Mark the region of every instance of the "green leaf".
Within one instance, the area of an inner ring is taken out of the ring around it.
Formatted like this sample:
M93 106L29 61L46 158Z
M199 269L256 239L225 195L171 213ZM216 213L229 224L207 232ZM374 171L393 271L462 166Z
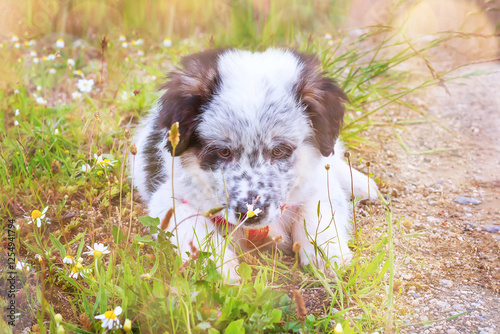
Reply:
M52 234L50 234L49 237L52 243L57 250L59 250L60 253L62 258L63 258L66 256L66 252L64 247L56 237Z
M224 333L229 334L243 334L245 333L245 329L243 327L243 323L244 319L238 319L240 320L233 321L229 324L224 332Z
M138 220L145 226L158 226L160 223L160 219L158 218L153 218L149 216L146 216L142 217L138 217Z
M118 244L125 241L125 236L123 232L117 225L113 225L112 228L112 234L115 244L119 245Z
M205 278L206 281L211 282L215 282L219 281L222 277L221 276L217 270L215 263L213 261L209 261L206 268L207 275Z
M133 238L135 242L140 242L148 244L153 244L155 243L151 236L147 235L149 236L142 237L137 234Z
M279 309L273 309L271 312L270 317L271 315L271 322L274 323L279 323L277 322L281 321L282 315L282 311Z
M197 327L198 327L203 330L206 330L212 327L210 323L208 322L202 322L197 325Z
M143 217L139 217L138 220L145 226L150 228L150 233L152 233L153 234L158 232L158 228L156 227L160 224L160 220L157 216L157 218L153 218L149 216L145 216Z
M239 265L238 270L237 270L241 277L244 281L247 281L251 279L252 270L248 264L244 262Z

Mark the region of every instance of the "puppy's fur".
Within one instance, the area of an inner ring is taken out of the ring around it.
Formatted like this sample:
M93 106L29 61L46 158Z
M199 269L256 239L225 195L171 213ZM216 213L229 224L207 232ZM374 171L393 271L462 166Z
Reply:
M183 255L190 251L190 241L202 248L206 237L214 240L212 254L228 266L223 270L231 281L238 278L234 269L237 263L234 247L246 248L244 229L256 229L269 226L269 240L279 235L284 238L278 247L288 252L295 241L301 243L300 262L305 265L311 262L323 267L327 257L340 262L350 260L350 251L347 246L350 211L348 197L351 192L351 174L343 156L342 146L336 141L342 126L346 96L333 80L323 76L318 59L313 56L285 50L269 49L263 53L234 50L211 50L185 57L181 62L182 67L170 74L170 79L163 87L166 91L150 115L144 120L135 138L138 152L131 162L135 186L148 206L148 215L162 219L172 207L172 175L174 175L175 210L177 226L172 218L167 228L175 234L171 241L178 244ZM234 244L223 252L219 236L227 232L225 228L200 215L213 207L224 206L225 210L219 213L236 226L247 211L247 204L254 203L261 213L246 220L240 228L232 234ZM356 170L352 170L354 195L363 198L377 194L377 188L373 181ZM179 122L180 141L175 150L174 171L172 171L172 148L166 135L174 122ZM329 172L324 168L327 164L331 166Z

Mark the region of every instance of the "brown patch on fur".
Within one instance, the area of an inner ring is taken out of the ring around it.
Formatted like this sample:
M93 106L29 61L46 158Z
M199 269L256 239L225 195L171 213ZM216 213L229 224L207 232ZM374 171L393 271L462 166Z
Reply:
M158 121L158 128L163 129L163 128L170 129L173 123L179 122L180 141L176 149L175 155L179 156L187 149L196 145L198 142L195 132L197 124L196 120L200 113L203 105L209 102L219 83L219 75L217 67L218 57L228 50L224 49L214 49L187 56L181 59L182 68L172 71L169 75L170 80L160 88L167 90L164 95L160 98L161 108ZM169 142L167 148L172 152L172 148Z
M349 100L340 87L338 87L333 79L325 77L325 72L321 72L321 65L319 59L313 55L296 52L293 52L303 65L300 81L295 88L299 99L306 107L306 109L315 131L315 138L319 149L324 156L328 156L333 153L334 145L342 127L345 108L344 103Z
M160 227L162 230L166 230L168 228L169 224L170 221L173 214L173 210L174 209L170 208L161 222Z

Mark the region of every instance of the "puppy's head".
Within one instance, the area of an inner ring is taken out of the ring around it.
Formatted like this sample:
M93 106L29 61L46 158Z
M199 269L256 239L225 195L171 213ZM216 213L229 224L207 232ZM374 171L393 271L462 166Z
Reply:
M342 125L346 96L333 80L323 76L318 59L313 56L290 51L271 49L260 53L232 50L211 50L183 58L180 69L171 73L169 82L164 86L167 90L161 99L158 127L169 129L174 122L179 122L180 141L175 151L175 156L180 156L184 167L192 176L192 193L211 194L210 205L228 204L229 221L237 223L253 203L261 212L256 216L246 220L245 224L254 228L271 224L280 218L280 207L288 201L294 192L300 191L316 167L321 156L331 155Z

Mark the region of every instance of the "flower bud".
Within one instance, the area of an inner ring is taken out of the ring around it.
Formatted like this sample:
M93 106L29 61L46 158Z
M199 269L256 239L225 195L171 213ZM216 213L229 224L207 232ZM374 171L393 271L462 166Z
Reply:
M129 147L131 148L129 149L131 154L135 156L137 153L137 148L135 144L133 144Z
M62 321L62 315L58 313L56 315L55 313L54 319L57 324L61 323Z
M298 253L299 252L301 247L301 243L299 242L294 242L292 249L294 253Z
M326 170L328 171L330 168L330 164L326 164L325 167Z
M132 329L132 323L130 319L126 319L124 323L123 329L127 332L131 331Z
M180 140L179 126L179 122L174 122L176 123L173 123L169 131L168 132L168 139L171 143L172 147L174 147L175 148L178 144Z

